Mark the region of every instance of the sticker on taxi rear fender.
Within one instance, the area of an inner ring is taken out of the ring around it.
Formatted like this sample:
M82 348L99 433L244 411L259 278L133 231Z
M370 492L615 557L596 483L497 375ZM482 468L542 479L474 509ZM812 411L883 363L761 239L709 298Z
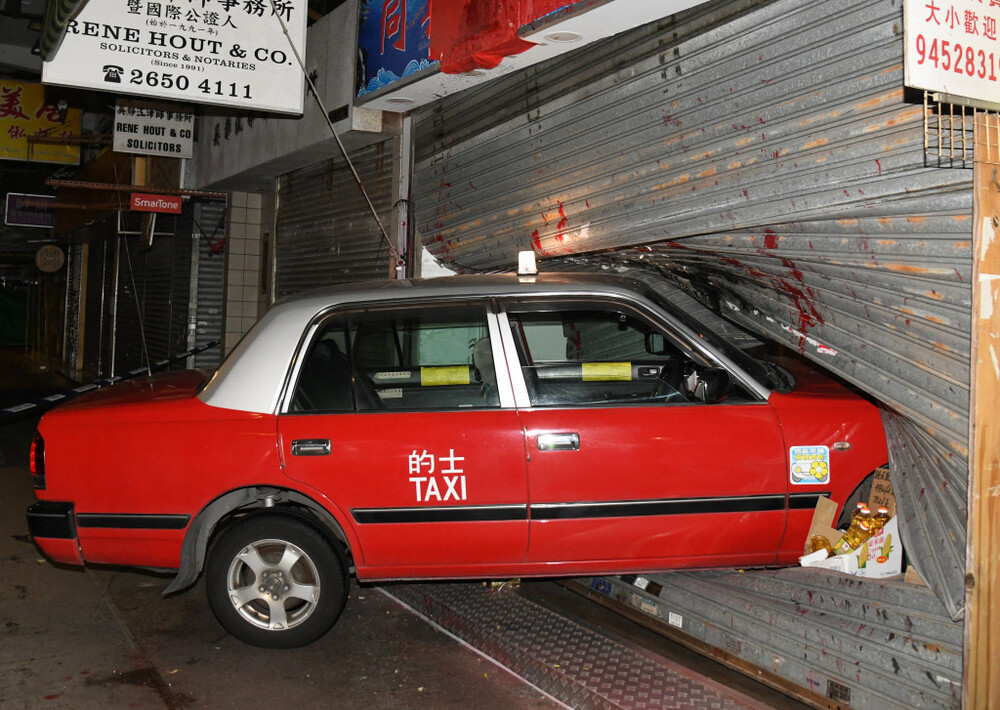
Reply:
M817 485L830 483L830 461L829 448L824 445L815 445L813 446L794 446L790 448L789 458L790 466L790 480L792 484L801 485Z

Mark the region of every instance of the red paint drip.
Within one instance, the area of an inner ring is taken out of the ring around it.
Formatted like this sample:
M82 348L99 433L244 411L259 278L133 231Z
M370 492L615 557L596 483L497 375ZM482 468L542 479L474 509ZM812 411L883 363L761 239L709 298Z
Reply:
M804 283L803 275L801 271L797 269L792 261L783 258L781 261L783 266L791 271L793 278L800 283Z

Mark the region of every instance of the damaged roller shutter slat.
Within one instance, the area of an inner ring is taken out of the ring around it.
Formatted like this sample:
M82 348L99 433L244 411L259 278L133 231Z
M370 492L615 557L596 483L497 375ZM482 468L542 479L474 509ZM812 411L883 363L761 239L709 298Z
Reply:
M967 158L943 160L927 135L923 98L903 89L902 4L889 0L849 0L838 4L788 0L762 3L736 0L709 3L441 101L418 113L414 206L417 235L435 258L460 270L508 269L523 248L549 260L586 257L590 268L652 268L758 335L786 344L875 397L906 427L893 437L893 484L901 490L902 539L912 560L934 559L919 569L954 618L961 618L964 604L965 504L955 504L968 485L969 349L972 260L972 169ZM937 468L910 459L906 437L921 441L921 454L941 464ZM965 119L949 120L949 126L965 137Z

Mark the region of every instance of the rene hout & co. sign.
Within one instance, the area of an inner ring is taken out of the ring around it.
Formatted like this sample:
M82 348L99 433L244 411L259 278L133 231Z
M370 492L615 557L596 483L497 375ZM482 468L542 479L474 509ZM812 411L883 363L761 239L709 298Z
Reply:
M279 17L285 22L292 43L304 59L307 0L207 0L183 5L143 0L89 1L68 25L66 35L55 57L43 65L43 83L87 88L198 103L221 104L229 107L302 114L304 80L288 39L284 35Z

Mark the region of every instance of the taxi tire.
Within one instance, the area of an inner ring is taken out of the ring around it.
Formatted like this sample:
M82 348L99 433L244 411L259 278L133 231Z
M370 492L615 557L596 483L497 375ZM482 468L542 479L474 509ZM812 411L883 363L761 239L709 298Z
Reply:
M310 525L294 518L277 515L257 515L238 521L222 532L211 548L206 562L205 581L209 605L220 624L232 635L245 643L264 648L294 648L310 644L324 635L338 619L346 603L349 587L346 561L342 552ZM277 540L276 549L291 544L303 552L302 563L312 568L318 577L319 595L305 618L286 629L274 630L255 625L241 614L230 600L229 576L243 550Z

